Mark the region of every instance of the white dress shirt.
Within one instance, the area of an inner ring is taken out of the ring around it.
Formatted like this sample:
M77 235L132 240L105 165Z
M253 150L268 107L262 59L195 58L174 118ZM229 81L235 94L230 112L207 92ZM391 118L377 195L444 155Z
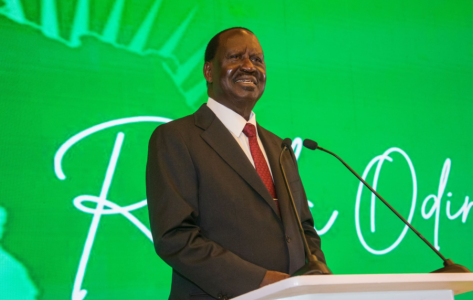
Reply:
M242 132L247 122L254 125L256 129L257 129L257 126L254 112L251 112L250 119L247 121L240 115L234 111L209 97L207 105L215 114L218 118L230 132L245 153L248 158L254 167L254 163L249 144L248 137ZM256 131L258 144L263 154L269 169L272 177L271 167L268 162L267 156L263 146L259 137L258 130Z

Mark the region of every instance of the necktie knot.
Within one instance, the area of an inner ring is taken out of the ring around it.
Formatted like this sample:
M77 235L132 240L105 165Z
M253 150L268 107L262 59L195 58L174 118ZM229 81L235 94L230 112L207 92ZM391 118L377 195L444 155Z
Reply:
M246 123L245 128L244 126L243 132L248 138L256 136L256 129L254 125L250 123Z

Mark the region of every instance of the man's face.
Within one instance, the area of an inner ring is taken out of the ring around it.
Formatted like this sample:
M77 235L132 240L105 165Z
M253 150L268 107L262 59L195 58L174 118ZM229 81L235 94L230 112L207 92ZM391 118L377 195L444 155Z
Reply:
M204 73L207 81L212 83L209 87L209 95L216 100L236 111L243 110L251 112L255 104L264 92L266 80L266 75L263 51L255 35L244 30L236 29L224 33L220 36L219 45L215 58L209 63L206 63L207 67L204 67Z

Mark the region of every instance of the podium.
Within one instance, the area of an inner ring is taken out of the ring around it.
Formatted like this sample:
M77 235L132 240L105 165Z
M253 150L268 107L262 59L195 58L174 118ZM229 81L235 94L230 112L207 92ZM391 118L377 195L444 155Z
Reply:
M473 291L473 273L468 273L430 274L387 274L365 275L322 275L293 277L264 287L235 298L233 300L271 300L276 299L299 300L372 300L453 300L455 295Z

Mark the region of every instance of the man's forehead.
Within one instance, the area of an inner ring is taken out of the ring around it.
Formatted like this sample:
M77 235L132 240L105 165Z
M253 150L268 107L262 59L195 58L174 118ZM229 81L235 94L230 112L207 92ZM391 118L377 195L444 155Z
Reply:
M219 38L219 51L243 50L247 48L254 51L263 53L262 48L256 36L252 33L242 29L235 29L223 33Z

